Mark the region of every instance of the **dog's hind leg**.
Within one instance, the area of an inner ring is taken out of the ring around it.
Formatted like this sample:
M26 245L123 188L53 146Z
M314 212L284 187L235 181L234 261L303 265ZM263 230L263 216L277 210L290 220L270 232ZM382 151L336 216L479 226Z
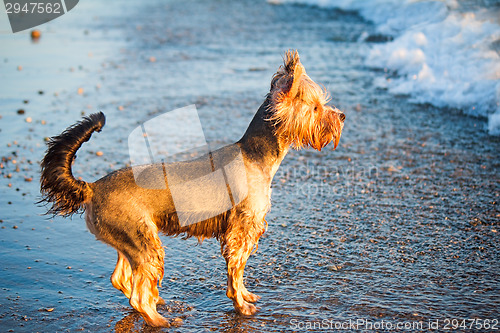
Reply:
M157 327L162 326L166 327L170 326L168 320L159 314L156 309L156 305L160 300L157 284L158 284L158 276L159 272L155 262L144 262L133 269L133 284L132 293L130 299L130 303L133 308L140 312L143 317L149 325Z
M111 282L114 287L119 290L122 291L125 296L130 299L132 291L133 284L133 280L132 269L128 260L120 251L116 251L118 252L118 258L116 266L114 271L111 277ZM159 295L158 297L157 304L165 304L165 302Z
M149 325L158 327L161 326L166 327L170 326L168 320L159 314L156 309L157 304L163 302L159 295L158 286L163 277L164 271L164 251L155 226L153 224L146 221L146 223L140 224L134 232L134 240L135 247L127 247L124 252L130 263L132 278L132 285L130 297L130 305L142 315L145 320Z
M124 295L128 298L130 298L132 290L132 270L127 258L118 250L118 256L117 263L114 271L110 279L113 286L117 289L123 292Z

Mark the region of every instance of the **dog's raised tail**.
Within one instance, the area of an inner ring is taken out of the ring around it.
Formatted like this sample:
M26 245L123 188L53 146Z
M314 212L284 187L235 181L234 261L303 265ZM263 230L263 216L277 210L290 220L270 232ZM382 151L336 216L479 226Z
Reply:
M41 188L42 200L39 202L45 202L52 205L47 212L50 214L67 216L76 212L82 207L83 203L89 200L92 196L92 189L89 183L75 178L72 173L71 166L75 156L76 152L84 142L88 141L94 131L100 132L105 123L105 115L100 111L99 113L92 114L67 129L59 135L51 138L48 143L48 148L44 158L41 162Z

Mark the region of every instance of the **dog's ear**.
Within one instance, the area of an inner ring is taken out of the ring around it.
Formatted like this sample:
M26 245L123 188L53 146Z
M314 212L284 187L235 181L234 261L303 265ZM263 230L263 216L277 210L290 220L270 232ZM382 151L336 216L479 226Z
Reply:
M291 82L289 91L286 93L289 98L294 98L297 96L301 78L305 70L300 61L297 61L297 62L294 67L293 72L290 76L290 80ZM297 57L298 59L298 54Z
M285 53L284 60L284 64L278 71L275 75L272 82L272 87L280 93L282 98L289 98L293 99L297 96L301 78L305 72L304 68L300 62L299 53L295 50L290 50Z

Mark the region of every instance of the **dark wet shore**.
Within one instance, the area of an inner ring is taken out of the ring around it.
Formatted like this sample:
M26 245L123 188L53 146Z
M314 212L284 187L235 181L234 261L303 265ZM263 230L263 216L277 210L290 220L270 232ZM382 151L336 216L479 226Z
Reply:
M499 320L500 194L500 138L486 135L485 120L464 116L461 112L408 103L404 96L395 96L374 88L373 79L382 73L363 67L363 54L371 45L357 42L359 36L374 29L354 13L290 5L276 6L261 2L156 1L149 4L133 5L110 2L110 7L86 3L86 18L79 21L77 7L61 21L48 24L38 44L2 33L1 39L17 49L2 50L0 73L10 81L3 81L0 96L0 281L0 328L7 332L113 331L124 332L151 331L109 281L116 259L114 250L95 240L78 214L71 219L47 218L38 205L38 163L45 149L43 138L57 134L85 114L102 110L108 118L105 128L81 148L74 166L74 174L90 182L128 163L127 138L133 128L156 115L191 104L197 105L206 138L215 147L238 140L268 91L271 77L281 63L282 52L290 48L298 49L309 76L330 90L333 103L348 115L338 149L329 146L320 152L309 150L289 152L274 180L272 208L268 215L269 228L260 241L258 253L249 259L245 275L248 289L261 296L258 314L248 319L237 315L225 293L225 264L214 239L197 246L194 240L162 238L166 247L165 276L160 293L167 303L158 310L168 318L183 318L183 327L164 331L280 332L305 330L307 323L342 323L350 321L405 323L470 319Z

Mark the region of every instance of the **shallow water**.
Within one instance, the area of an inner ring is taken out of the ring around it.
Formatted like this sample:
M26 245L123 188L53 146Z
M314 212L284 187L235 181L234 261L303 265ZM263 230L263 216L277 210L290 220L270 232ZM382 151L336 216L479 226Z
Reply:
M194 103L198 109L207 141L215 147L238 140L269 89L270 80L287 48L297 48L308 74L332 93L332 102L348 115L343 135L336 152L329 146L320 152L308 150L290 152L276 175L273 188L273 206L268 215L269 229L260 240L258 253L249 259L245 275L247 287L262 297L258 314L248 319L237 315L225 295L225 265L214 239L197 246L194 240L162 238L166 247L165 276L160 293L167 303L158 310L169 318L183 318L182 331L278 332L303 330L314 323L338 323L361 320L377 324L415 322L427 325L431 320L472 319L499 319L499 273L499 138L487 136L485 119L466 117L458 110L444 110L425 105L416 105L373 86L377 73L363 66L363 58L371 44L356 42L361 34L376 29L354 13L292 5L275 6L264 2L200 1L156 2L138 5L85 3L64 17L47 24L39 44L30 44L27 35L0 35L10 48L3 49L0 70L10 81L2 81L0 130L2 165L0 183L0 261L0 325L3 331L151 331L109 281L116 259L114 250L93 239L81 217L46 219L43 208L33 204L38 198L38 164L44 152L44 137L57 134L85 114L101 110L107 115L107 126L80 150L73 173L90 182L128 163L127 136L139 124L163 112ZM15 114L22 107L25 115Z

